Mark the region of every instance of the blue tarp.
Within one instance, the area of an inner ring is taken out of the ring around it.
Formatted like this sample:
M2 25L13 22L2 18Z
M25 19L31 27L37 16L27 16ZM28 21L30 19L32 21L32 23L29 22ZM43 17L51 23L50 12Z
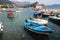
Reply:
M41 12L38 12L36 11L32 14L41 14Z

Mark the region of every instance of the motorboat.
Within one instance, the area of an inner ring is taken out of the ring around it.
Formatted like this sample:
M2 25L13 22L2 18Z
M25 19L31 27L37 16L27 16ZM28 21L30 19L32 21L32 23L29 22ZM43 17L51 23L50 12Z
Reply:
M1 21L0 24L0 33L3 32L3 26Z
M42 18L42 12L36 11L34 12L33 13L33 17L36 18Z
M54 30L53 30L49 27L48 26L44 26L40 24L34 22L28 21L26 20L24 23L24 29L27 30L28 30L35 33L42 34L49 34L54 32Z
M43 25L47 25L48 24L48 20L41 19L37 18L31 18L26 20L39 24Z
M54 16L49 16L49 20L54 23L60 25L60 15L52 15Z
M16 13L20 13L22 11L16 11Z
M8 12L7 17L11 18L15 16L14 15L12 12Z

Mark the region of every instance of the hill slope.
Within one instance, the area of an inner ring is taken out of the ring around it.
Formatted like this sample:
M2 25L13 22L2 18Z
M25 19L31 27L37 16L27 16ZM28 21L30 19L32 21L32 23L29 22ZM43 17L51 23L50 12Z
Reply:
M14 4L14 3L8 0L0 0L0 4Z
M53 8L58 9L60 8L60 4L55 4L51 5L48 5L47 8L50 8L55 9Z

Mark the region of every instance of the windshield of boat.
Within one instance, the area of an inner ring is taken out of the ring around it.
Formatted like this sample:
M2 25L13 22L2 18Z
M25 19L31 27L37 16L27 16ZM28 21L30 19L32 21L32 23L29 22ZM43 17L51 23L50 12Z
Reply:
M42 26L36 23L33 22L29 25L32 26L36 26L34 27Z

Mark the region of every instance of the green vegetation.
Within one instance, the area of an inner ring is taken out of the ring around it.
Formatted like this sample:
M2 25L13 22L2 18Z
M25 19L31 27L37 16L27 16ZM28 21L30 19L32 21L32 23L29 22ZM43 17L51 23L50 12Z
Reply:
M35 7L38 2L36 2L32 3L29 7L34 7L35 9Z
M4 5L0 7L1 8L9 8L5 5Z

